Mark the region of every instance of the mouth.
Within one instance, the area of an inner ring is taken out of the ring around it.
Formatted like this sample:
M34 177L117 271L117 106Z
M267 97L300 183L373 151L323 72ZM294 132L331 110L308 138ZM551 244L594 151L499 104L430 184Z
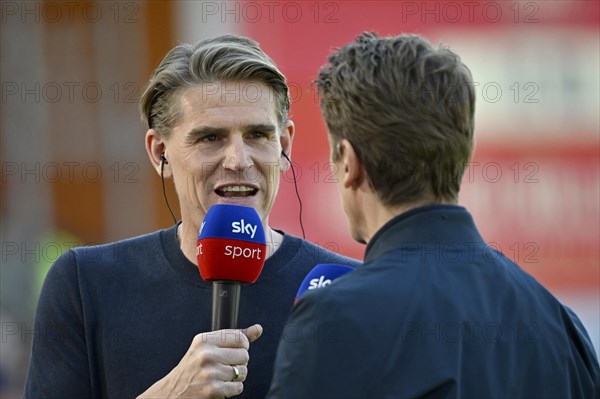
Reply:
M230 198L245 198L254 196L259 190L251 186L242 184L237 184L235 185L224 185L214 190L219 197Z

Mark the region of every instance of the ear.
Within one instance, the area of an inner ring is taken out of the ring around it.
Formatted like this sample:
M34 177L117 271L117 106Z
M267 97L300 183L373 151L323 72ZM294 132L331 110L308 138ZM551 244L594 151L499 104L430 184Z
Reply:
M161 155L164 153L166 159L168 160L168 156L166 153L166 147L164 139L160 137L154 129L149 129L146 134L145 139L145 147L152 165L157 172L160 177L161 173ZM168 162L165 162L163 173L164 177L168 178L172 176L171 169L169 166Z
M282 129L280 137L281 151L285 153L291 160L292 143L295 132L295 127L294 123L290 119ZM281 170L286 171L290 166L288 161L280 154L280 166Z
M339 142L341 158L339 165L342 169L340 172L340 176L342 176L342 182L345 188L357 189L367 181L364 167L353 146L347 139L343 139Z

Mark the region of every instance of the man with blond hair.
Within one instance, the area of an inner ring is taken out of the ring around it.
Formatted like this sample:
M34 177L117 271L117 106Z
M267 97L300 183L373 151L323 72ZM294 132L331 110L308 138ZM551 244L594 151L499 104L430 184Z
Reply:
M148 127L145 144L151 163L160 176L174 181L181 211L181 220L168 229L106 245L73 249L59 258L48 274L37 310L32 355L26 387L25 397L95 398L106 397L191 398L264 397L269 387L276 348L297 290L304 277L316 264L332 262L354 265L358 262L330 252L270 226L269 217L278 189L280 171L289 167L295 126L288 116L290 104L288 87L284 77L269 57L251 39L228 35L202 41L194 45L182 44L172 49L160 63L141 98L141 114ZM253 207L261 218L267 241L267 260L256 283L242 287L239 324L247 329L210 332L212 291L211 284L201 279L196 262L196 244L199 229L208 210L214 204L235 204Z

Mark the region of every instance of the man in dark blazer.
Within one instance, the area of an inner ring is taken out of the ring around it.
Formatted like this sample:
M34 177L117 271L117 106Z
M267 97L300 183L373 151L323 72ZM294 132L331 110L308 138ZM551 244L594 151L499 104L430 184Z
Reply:
M380 38L373 34L364 34L332 55L317 79L341 201L354 239L367 245L364 264L325 288L308 292L296 303L288 323L297 333L281 340L269 398L599 398L600 370L591 342L578 317L517 265L485 243L468 211L457 204L462 175L473 151L473 122L475 99L471 73L456 54L444 47L437 48L417 35Z

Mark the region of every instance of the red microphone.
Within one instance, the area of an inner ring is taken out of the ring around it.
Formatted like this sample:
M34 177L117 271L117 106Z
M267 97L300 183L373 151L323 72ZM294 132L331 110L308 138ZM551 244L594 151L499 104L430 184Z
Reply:
M199 270L203 279L213 283L212 309L212 330L236 328L238 319L241 283L252 283L256 281L262 270L266 256L266 241L261 219L253 208L243 206L227 204L216 204L211 207L205 217L199 232L197 244L197 257Z

